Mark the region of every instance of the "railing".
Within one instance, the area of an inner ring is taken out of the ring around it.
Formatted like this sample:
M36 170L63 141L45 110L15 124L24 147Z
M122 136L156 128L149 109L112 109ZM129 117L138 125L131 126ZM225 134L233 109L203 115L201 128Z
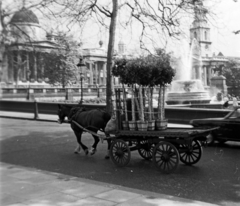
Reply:
M195 119L215 117L223 117L228 114L230 110L220 109L209 109L195 108L177 107L173 107L167 106L165 110L166 115L166 119L167 117L169 123L189 124L190 119ZM0 100L0 111L23 112L29 113L33 113L36 119L38 118L38 114L52 114L57 115L58 105L62 103L53 102L48 102L26 101L22 101L4 100ZM97 108L102 109L106 109L106 105L104 104L84 104L82 105L88 109L95 109ZM77 102L76 104L72 103L68 103L68 105L77 105Z
M30 93L32 97L38 98L45 97L60 97L75 96L79 96L81 92L81 88L2 88L1 90L1 94L0 98L3 99L27 99L29 93ZM102 87L98 88L93 87L91 88L82 88L83 96L93 96L97 97L100 93L100 96L105 96L106 92L106 88Z

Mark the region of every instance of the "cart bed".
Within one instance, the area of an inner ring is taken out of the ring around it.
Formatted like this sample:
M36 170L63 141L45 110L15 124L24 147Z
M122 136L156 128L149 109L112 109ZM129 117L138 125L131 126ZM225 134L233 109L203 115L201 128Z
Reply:
M162 137L180 138L192 138L204 135L204 134L216 129L216 128L207 129L203 129L199 128L200 129L192 128L167 128L167 129L160 131L155 131L157 130L151 131L137 131L123 130L119 130L118 133L114 134L117 136L135 136L155 137L159 137L164 136Z

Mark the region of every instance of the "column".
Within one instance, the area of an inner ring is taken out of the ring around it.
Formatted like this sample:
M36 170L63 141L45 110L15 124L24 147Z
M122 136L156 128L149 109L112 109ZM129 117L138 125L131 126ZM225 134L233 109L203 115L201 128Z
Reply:
M103 85L107 86L106 85L106 62L104 62L103 65Z
M34 72L33 77L35 82L36 80L37 82L37 55L35 51L33 56L34 58L34 69L33 67L34 71L33 69Z
M22 68L23 64L21 54L20 56L20 52L18 49L17 56L17 63L16 78L17 76L16 80L17 82L16 83L18 84L18 81L21 80L22 80L22 76L23 76L22 72Z
M206 87L207 83L207 70L206 66L203 66L203 70L204 74L203 72L204 78L204 84Z
M29 52L26 52L26 78L29 82L30 79L27 79L31 77L29 76L28 78L28 72L30 71L29 68L30 68L29 63L30 65L29 58Z
M99 75L98 66L98 62L95 62L95 76L96 80L95 78L96 82L94 83L98 84L99 82Z
M13 58L14 60L13 55L14 55L13 51L10 51L9 60L10 58L10 63L8 71L8 81L9 83L13 83L14 81L14 73L13 70L14 72L13 60L14 62Z
M89 69L90 81L90 85L94 84L93 83L93 75L92 62L89 62Z
M44 60L42 56L41 58L41 76L43 82L44 80Z
M199 66L197 67L198 71L198 78L196 78L202 80L201 75L201 67Z

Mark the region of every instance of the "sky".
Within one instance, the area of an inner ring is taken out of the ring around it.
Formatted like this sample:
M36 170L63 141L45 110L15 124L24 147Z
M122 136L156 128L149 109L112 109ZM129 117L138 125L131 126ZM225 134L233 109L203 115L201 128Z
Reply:
M212 51L216 54L222 52L226 56L233 56L240 57L240 33L236 35L232 32L240 29L240 0L205 0L203 4L209 7L214 14L209 18L209 24L211 29ZM94 48L99 47L99 42L101 39L104 43L103 46L106 50L108 42L108 30L103 28L98 27L94 22L89 22L85 28L81 32L77 26L72 28L70 33L73 34L77 41L83 42L83 48ZM189 20L182 23L182 28L185 32L185 36L180 38L180 40L174 41L169 38L166 45L166 42L161 41L161 36L154 36L155 41L154 46L162 47L166 48L168 52L173 52L177 57L183 53L187 53L189 49L189 29L191 22L192 24L193 19L189 19ZM120 40L124 42L129 53L138 52L139 48L139 36L140 30L139 25L135 25L131 30L125 30L121 27L118 27L116 34L116 43L115 47L117 50L117 45ZM39 18L41 26L50 32L51 29L56 30L56 23L50 21L43 18L40 13L36 13ZM124 13L120 13L120 18L124 18ZM60 27L60 29L64 29L64 27ZM150 42L148 46L152 46Z
M204 5L211 9L213 13L209 18L209 23L211 30L212 52L216 54L222 52L224 56L231 56L240 57L240 33L236 35L232 32L240 29L240 0L205 0ZM137 26L131 30L123 30L122 28L117 30L116 43L116 49L118 43L120 40L124 42L129 52L133 52L139 49L139 35L137 32L141 30ZM105 48L107 48L108 38L108 30L101 29L100 31L95 27L92 26L83 33L82 39L86 42L85 43L84 47L98 47L99 40L103 40ZM164 44L169 52L172 51L176 56L180 56L183 53L188 53L189 47L189 29L193 19L189 19L188 23L184 22L183 26L186 36L180 40L175 41L169 40L166 47L165 42ZM163 45L163 43L161 41L157 42L161 48ZM156 38L157 39L162 39L160 38Z
M212 40L213 44L213 50L217 51L217 52L221 51L225 56L236 56L240 57L240 33L236 35L232 32L235 31L240 30L240 1L238 0L237 1L231 0L221 0L219 4L216 5L216 11L215 11L217 16L216 23L218 24L212 25L211 26L212 30L211 31Z

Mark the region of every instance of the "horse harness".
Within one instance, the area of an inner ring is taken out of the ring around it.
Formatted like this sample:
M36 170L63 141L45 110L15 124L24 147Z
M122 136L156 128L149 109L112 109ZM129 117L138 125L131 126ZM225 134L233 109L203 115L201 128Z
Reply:
M99 137L102 143L106 138L106 136L105 135L101 135L94 132L84 127L78 123L77 123L76 119L77 121L77 117L82 111L86 111L85 109L83 110L78 109L77 111L77 108L74 108L72 112L74 113L72 115L71 112L69 117L68 115L68 122L70 123L74 123L77 127L81 128L84 132L87 132L91 134ZM95 127L91 126L89 127L94 128L102 132L105 132L101 129L99 129Z

